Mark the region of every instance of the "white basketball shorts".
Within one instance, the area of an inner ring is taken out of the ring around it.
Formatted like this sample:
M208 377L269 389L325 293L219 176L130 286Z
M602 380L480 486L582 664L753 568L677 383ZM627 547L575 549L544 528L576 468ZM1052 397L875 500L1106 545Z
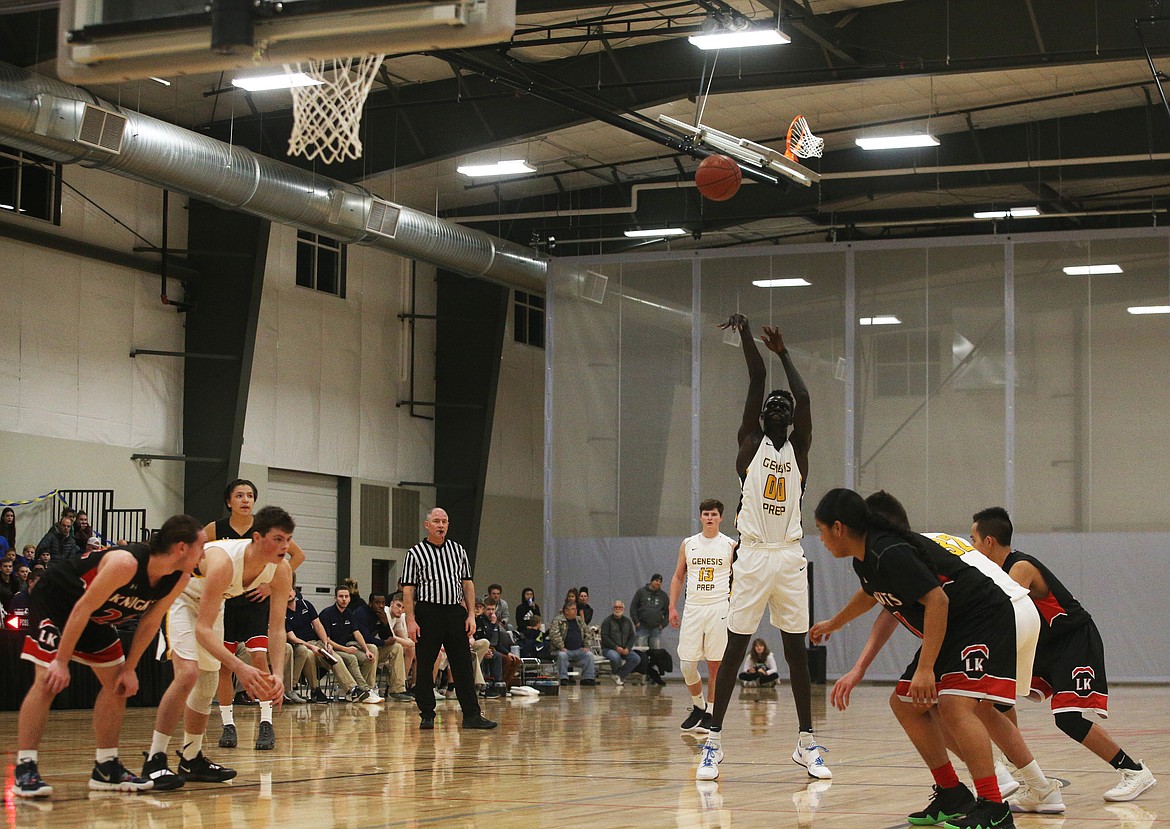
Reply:
M733 582L728 627L731 632L746 635L754 634L758 628L765 608L769 609L773 625L785 633L807 633L809 626L807 575L807 562L799 543L786 545L740 545L732 568Z
M1012 601L1015 616L1017 648L1017 697L1028 697L1031 690L1031 679L1033 675L1033 664L1041 627L1038 609L1027 594Z
M169 648L172 654L191 661L197 661L201 671L219 671L220 661L198 643L196 633L196 621L198 610L198 603L181 594L168 611L167 626L167 635ZM218 641L222 641L225 633L222 602L213 629Z
M693 605L689 603L685 606L681 624L678 652L679 659L683 661L720 661L726 648L727 640L727 624L729 605L726 601L713 604Z

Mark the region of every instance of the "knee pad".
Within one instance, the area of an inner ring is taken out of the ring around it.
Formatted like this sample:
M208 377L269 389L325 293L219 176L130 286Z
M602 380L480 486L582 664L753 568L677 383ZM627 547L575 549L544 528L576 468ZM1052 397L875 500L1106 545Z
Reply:
M1062 712L1054 715L1055 723L1060 730L1079 743L1083 742L1092 727L1092 723L1086 719L1078 712Z
M701 682L701 677L698 668L698 663L693 661L686 661L680 660L680 668L684 681L687 685L691 685Z
M198 678L187 699L187 706L195 712L206 715L210 713L211 703L215 696L218 687L219 671L206 671L200 670Z

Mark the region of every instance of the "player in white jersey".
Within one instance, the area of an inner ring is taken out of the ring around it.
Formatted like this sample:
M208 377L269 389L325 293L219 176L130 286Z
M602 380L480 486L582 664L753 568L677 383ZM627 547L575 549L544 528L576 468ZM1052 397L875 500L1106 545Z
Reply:
M246 689L256 698L279 703L283 698L284 608L279 602L271 602L268 629L270 674L243 662L223 645L223 602L267 582L275 595L288 595L291 589L291 572L287 556L295 524L290 515L279 507L267 506L256 512L250 539L208 542L194 578L172 606L168 618L168 636L175 676L159 705L152 742L142 776L154 782L156 791L181 787L185 781L222 782L235 778L236 772L210 761L202 752L202 744L221 663L231 667ZM168 768L166 754L172 733L181 718L184 723L184 738L177 775Z
M670 587L669 622L674 627L680 627L679 600L686 583L686 615L682 618L678 653L682 674L694 704L680 728L685 731L708 732L710 714L702 692L702 681L698 669L699 660L706 660L708 665L708 697L713 704L716 677L727 642L727 623L731 585L731 570L735 547L735 541L719 531L724 505L716 499L707 499L699 505L702 532L684 539L680 546L678 562Z
M1033 663L1040 630L1040 618L1026 590L1012 580L1006 573L964 539L946 533L922 533L990 578L1011 598L1016 621L1017 669L1017 696L1027 696L1030 690ZM1027 811L1064 812L1064 806L1058 785L1049 781L1040 768L1014 722L1004 712L1004 707L983 704L977 710L993 742L1018 769L1018 773L1030 787L1042 793L1044 802ZM869 637L853 667L834 684L830 699L834 706L843 711L848 707L852 690L862 681L869 666L900 624L890 612L880 612L875 620ZM881 489L866 498L867 507L899 527L911 529L906 509L895 496ZM1001 795L1005 799L1020 788L1020 783L998 759L995 770ZM948 748L955 752L954 742L944 729L943 736ZM813 641L820 641L817 624L812 629ZM1018 807L1013 802L1012 811L1026 811Z
M811 693L806 637L809 626L807 564L799 542L802 536L800 506L807 474L812 424L808 389L792 361L778 328L764 325L762 341L779 358L791 391L776 390L765 396L767 370L744 315L736 314L720 327L739 332L749 375L749 387L739 431L736 469L742 483L737 523L740 539L733 566L734 585L728 617L728 641L717 677L708 735L696 777L700 780L717 779L722 756L721 735L723 721L750 639L768 608L772 622L780 631L798 717L799 733L793 760L807 769L809 775L820 779L832 778L823 756L825 750L813 736Z

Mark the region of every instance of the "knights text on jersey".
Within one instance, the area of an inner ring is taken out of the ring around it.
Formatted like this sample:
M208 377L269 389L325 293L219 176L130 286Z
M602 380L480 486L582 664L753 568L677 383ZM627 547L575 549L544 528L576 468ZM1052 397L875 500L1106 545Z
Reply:
M685 539L684 546L687 573L686 606L711 605L728 602L730 593L731 569L735 541L721 533L712 538L707 538L701 533Z
M801 477L791 443L787 441L777 449L765 435L747 470L742 488L740 508L736 518L736 526L743 542L751 544L790 544L798 542L802 537L800 506L802 495Z
M106 601L90 615L90 623L109 624L128 621L139 617L155 603L169 594L184 573L179 569L161 578L154 586L150 582L148 568L150 553L148 545L141 543L131 543L92 551L78 558L65 560L46 570L44 578L30 595L45 611L42 615L53 619L63 625L73 607L96 578L100 562L107 555L115 551L131 552L139 565L132 580L116 589Z

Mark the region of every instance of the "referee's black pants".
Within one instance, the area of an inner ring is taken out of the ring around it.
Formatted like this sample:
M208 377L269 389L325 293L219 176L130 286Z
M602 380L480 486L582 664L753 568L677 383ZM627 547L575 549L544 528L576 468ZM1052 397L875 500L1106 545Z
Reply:
M434 692L433 670L441 647L445 648L457 695L464 719L473 719L481 713L475 686L471 652L466 626L468 612L464 605L443 605L427 602L416 602L414 608L415 620L421 630L416 646L416 680L414 688L416 702L422 719L434 719L436 707Z

